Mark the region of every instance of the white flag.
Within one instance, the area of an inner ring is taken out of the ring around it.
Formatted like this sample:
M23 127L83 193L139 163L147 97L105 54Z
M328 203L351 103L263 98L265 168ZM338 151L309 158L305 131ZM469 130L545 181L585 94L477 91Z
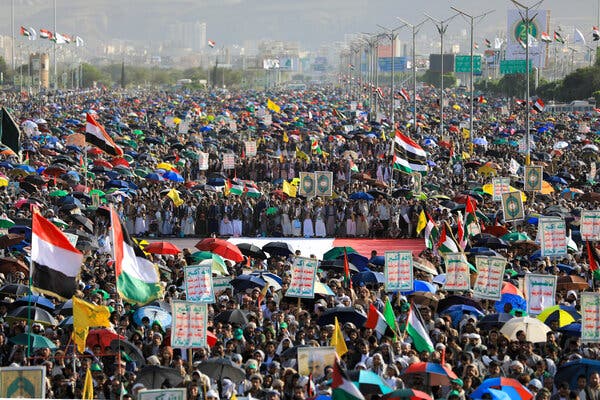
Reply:
M585 46L586 42L585 37L579 29L575 28L574 37L574 43L584 44Z
M495 38L494 43L494 49L496 50L500 50L504 41L500 38Z
M518 171L520 167L520 164L515 160L511 158L510 162L509 171L510 173L514 175L517 174Z

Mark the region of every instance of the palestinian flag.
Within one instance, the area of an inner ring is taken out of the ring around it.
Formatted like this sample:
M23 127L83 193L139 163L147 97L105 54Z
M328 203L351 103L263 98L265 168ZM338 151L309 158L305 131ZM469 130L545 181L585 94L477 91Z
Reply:
M86 124L86 135L85 133L86 142L93 144L105 152L114 156L123 156L123 151L113 140L99 123L95 119L89 112L86 116L87 123Z
M409 174L413 172L427 173L428 167L426 161L426 152L414 141L397 130L395 135L394 144L394 161L393 168Z
M474 201L469 197L467 200L465 211L465 215L464 230L466 238L476 235L481 233L481 229L479 223L476 213L476 205Z
M542 32L540 38L542 42L546 43L550 43L552 42L552 38L550 36L547 32Z
M542 99L540 98L538 98L534 103L532 106L533 110L534 110L539 113L543 112L545 107L545 105Z
M414 348L419 352L426 351L430 353L434 351L434 347L428 332L425 328L418 310L412 303L407 318L406 332L412 339Z
M146 304L162 296L162 288L160 284L160 278L157 266L146 258L142 250L130 237L125 227L121 225L119 217L115 211L111 208L111 226L115 269L117 284L117 290L122 298L131 303L142 305Z
M372 304L370 304L367 320L364 324L365 327L376 331L381 336L387 336L394 337L397 326L396 325L396 319L391 304L388 299L385 305L384 312L382 313Z
M364 396L348 377L346 373L341 367L337 358L333 369L331 387L332 391L331 400L365 400Z
M23 36L30 38L30 41L32 35L28 28L21 26L20 29L20 34Z
M33 212L32 225L31 259L32 263L31 284L36 291L53 296L65 301L73 296L77 288L78 278L83 260L83 254L72 245L62 231L38 212Z
M565 41L562 37L560 33L556 31L554 31L554 40L559 43L564 44L565 42Z
M355 70L355 66L353 64L349 64L348 67L350 70Z
M462 213L458 210L457 217L457 237L460 248L464 250L466 246L467 238L465 234L465 229L464 229Z
M598 28L599 27L594 26L592 32L593 37L593 41L599 41L600 39L600 32Z
M359 168L358 167L351 158L349 161L350 170L353 172L359 172Z
M600 255L596 247L590 241L586 241L587 254L588 258L589 270L593 272L594 279L600 279Z
M449 227L447 227L447 223L443 223L441 231L437 244L438 252L443 254L448 253L456 253L461 251L458 244L453 237Z
M486 38L487 39L484 39L485 46L488 48L491 48L491 41Z
M375 90L375 92L379 99L382 100L384 99L384 95L382 89L379 87L378 86Z

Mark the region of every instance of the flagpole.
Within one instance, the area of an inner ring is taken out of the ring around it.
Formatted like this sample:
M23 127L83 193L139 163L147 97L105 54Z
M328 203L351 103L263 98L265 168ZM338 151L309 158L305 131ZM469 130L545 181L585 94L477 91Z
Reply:
M13 74L14 72L16 64L15 53L15 36L14 15L14 0L11 0L11 47L12 67ZM14 78L13 81L14 83Z
M54 34L53 55L53 64L54 72L53 70L54 80L54 90L58 90L57 71L57 64L56 53L57 43L56 38L57 30L56 32L57 18L57 3L56 5L57 0L54 0L53 3L54 26Z

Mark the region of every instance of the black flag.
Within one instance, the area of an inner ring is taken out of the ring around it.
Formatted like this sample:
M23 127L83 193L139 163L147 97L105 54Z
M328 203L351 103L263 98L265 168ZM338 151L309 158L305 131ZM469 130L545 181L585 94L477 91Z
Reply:
M1 143L12 149L17 155L20 148L20 130L18 126L13 118L4 106L0 112L1 116L1 120L0 133Z

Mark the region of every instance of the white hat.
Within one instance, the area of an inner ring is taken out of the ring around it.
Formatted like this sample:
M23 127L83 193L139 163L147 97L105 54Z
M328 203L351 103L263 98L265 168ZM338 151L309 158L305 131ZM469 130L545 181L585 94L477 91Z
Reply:
M533 379L529 382L528 386L532 386L538 390L541 390L543 386L541 381L537 379Z
M212 389L206 392L206 398L213 397L217 399L219 399L220 398L218 392L216 390L212 390Z

